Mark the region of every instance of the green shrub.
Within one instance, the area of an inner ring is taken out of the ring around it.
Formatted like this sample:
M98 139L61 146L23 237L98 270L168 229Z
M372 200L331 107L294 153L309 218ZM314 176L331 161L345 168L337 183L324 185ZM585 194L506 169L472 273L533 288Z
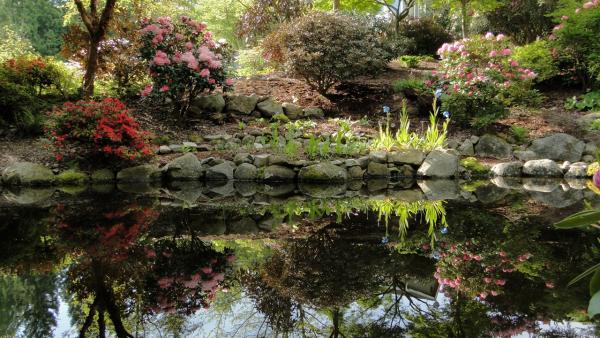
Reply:
M433 61L434 60L431 56L411 55L403 55L397 59L399 63L400 63L405 67L410 68L414 68L418 67L421 62L429 61Z
M395 55L382 37L377 35L371 30L373 23L363 17L330 13L321 13L317 12L294 20L288 24L284 24L274 33L264 41L263 48L268 60L283 64L288 72L304 79L314 89L322 94L326 94L331 87L340 82L350 80L360 75L369 74L382 70Z
M405 79L397 80L392 83L392 87L395 92L401 92L407 89L413 89L419 91L423 91L421 92L428 90L427 86L424 84L423 80L414 78L407 78L409 79Z
M600 91L592 91L594 92L589 92L583 95L579 98L575 97L567 99L565 104L565 108L573 110L587 111L590 110L596 110L600 109Z
M479 94L470 96L464 93L456 93L444 94L442 97L442 110L450 112L454 121L464 125L469 125L475 128L483 128L493 123L499 119L506 117L508 111L503 101L492 95L486 93L483 89Z
M573 8L578 5L570 2L565 7L554 13L556 17L561 17L561 23L555 27L551 38L555 39L560 50L566 57L572 61L569 66L573 67L573 75L577 76L585 88L591 88L600 85L600 38L597 36L600 31L600 5L596 2L589 2L585 3L581 8Z
M513 0L501 2L501 6L492 11L485 14L491 31L500 32L509 35L517 44L526 44L534 41L539 37L546 36L551 32L553 24L552 19L548 14L552 12L557 6L558 0Z
M406 53L416 55L426 55L435 56L438 49L442 44L453 40L452 35L444 29L444 27L432 19L430 18L422 18L420 19L406 20L401 23L400 30L400 35L412 40L414 44L412 49L411 49Z
M529 68L537 74L535 81L537 82L541 82L557 76L559 72L555 59L552 54L549 42L543 40L539 40L523 46L516 47L514 50L514 59L523 67Z
M510 130L511 134L515 140L517 144L525 144L529 142L529 134L530 132L528 128L521 126L515 125L511 125Z

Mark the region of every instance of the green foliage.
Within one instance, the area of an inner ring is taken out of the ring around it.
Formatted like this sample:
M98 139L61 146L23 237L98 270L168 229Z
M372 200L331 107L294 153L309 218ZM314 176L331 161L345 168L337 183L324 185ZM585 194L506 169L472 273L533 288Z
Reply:
M4 62L6 60L11 58L15 58L21 55L33 54L34 51L30 41L17 32L13 30L10 26L0 26L0 62Z
M494 32L508 34L517 44L525 44L534 42L540 37L546 36L551 32L553 24L552 19L549 15L556 7L559 1L557 0L546 0L542 1L536 0L516 0L503 2L501 6L494 10L485 14L490 30Z
M517 144L524 144L528 143L530 138L529 136L530 130L526 127L521 126L517 125L513 125L510 127L510 131Z
M371 74L384 68L389 60L393 57L383 40L376 36L371 29L372 25L364 18L356 16L317 12L297 19L288 24L283 25L263 43L265 54L270 61L283 63L289 72L304 79L314 89L324 95L331 87L340 82L348 80L360 75Z
M407 89L413 89L422 92L428 90L427 86L425 84L422 80L414 78L409 78L405 79L397 80L392 83L392 87L395 93L396 92L402 92Z
M556 61L551 52L551 48L550 43L544 40L538 40L527 45L516 47L514 50L514 59L518 62L520 66L528 68L535 72L538 76L533 81L542 82L558 75L559 71Z
M70 185L79 185L84 184L88 181L88 177L85 173L72 169L71 169L66 171L62 172L58 175L57 175L56 179L59 184Z
M459 16L461 20L462 32L463 38L469 37L469 30L471 18L473 12L483 13L492 11L500 6L503 2L496 0L466 0L462 1L448 0L433 0L432 4L434 8L448 8L451 15Z
M400 35L409 39L414 43L407 52L408 54L417 55L424 55L435 56L438 49L442 44L453 40L452 35L440 24L431 18L418 18L420 19L404 20L400 26Z
M463 125L469 125L475 128L483 128L506 116L508 111L503 102L495 96L487 95L490 91L482 90L478 96L469 96L468 94L458 93L445 94L442 98L442 109L451 113L454 120Z
M340 0L340 10L350 12L361 13L378 14L382 8L382 5L377 3L377 1L351 0ZM317 10L326 11L331 11L333 8L333 0L313 0L313 8Z
M556 27L552 37L556 39L557 46L566 59L570 61L569 67L573 70L573 74L577 76L585 88L590 88L600 85L600 39L598 39L598 33L600 30L600 6L596 5L589 6L585 5L577 10L574 7L579 7L582 3L569 1L563 1L561 8L554 13L556 18L561 18L560 24Z
M257 47L249 49L243 49L238 51L237 54L235 69L235 74L240 77L250 77L258 75L262 75L267 74L273 72L273 70L268 64L264 58L262 54L262 50Z
M65 0L22 0L18 1L10 0L0 0L0 23L8 26L19 35L30 41L32 46L39 54L47 56L52 55L56 55L60 50L64 30L63 25L63 16L65 12L64 6Z
M236 29L236 25L246 7L244 2L235 0L202 0L201 3L196 4L192 1L192 10L183 14L192 15L199 18L209 26L216 40L224 39L234 48L239 48L243 46L243 42L238 36ZM160 15L165 15L163 11Z
M430 56L412 55L403 55L397 59L404 67L411 68L417 68L421 62L433 60L434 59Z
M565 103L565 108L573 110L587 111L590 110L596 110L600 109L600 91L593 91L585 94L580 97L581 98L574 97L567 99Z

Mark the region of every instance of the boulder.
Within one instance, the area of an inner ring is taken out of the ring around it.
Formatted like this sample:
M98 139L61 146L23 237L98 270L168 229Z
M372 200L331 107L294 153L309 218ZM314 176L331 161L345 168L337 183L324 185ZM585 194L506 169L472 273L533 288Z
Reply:
M173 151L169 146L165 145L161 145L158 150L157 152L159 155L168 154L172 153Z
M537 154L535 152L528 150L520 150L514 152L514 156L521 161L525 161L534 160L539 158Z
M579 163L575 163L570 166L565 174L564 178L586 178L587 176L587 164L582 162L577 162Z
M56 183L59 185L82 185L86 184L89 180L88 174L75 169L70 169L60 173L56 177Z
M367 171L367 175L370 177L388 177L390 176L390 172L387 164L383 163L379 163L374 161L370 161L368 165Z
M349 168L348 169L348 178L351 180L356 180L363 179L364 173L365 171L359 166L354 166Z
M534 176L555 177L559 177L563 176L563 172L557 163L551 160L547 159L541 160L534 160L528 161L524 164L523 169L523 174L527 176Z
M458 157L452 154L442 150L434 150L429 153L423 163L417 171L417 175L423 177L446 178L456 176L458 169Z
M490 134L486 134L481 136L475 148L476 154L481 157L488 157L501 159L508 158L512 157L512 146L503 139Z
M197 116L205 115L203 114L207 113L218 113L222 112L225 107L226 103L224 97L221 95L215 94L217 95L200 95L193 99L187 112Z
M172 180L197 180L201 178L204 174L204 169L201 163L195 155L191 153L186 154L177 158L170 162L163 168L163 172L165 173L166 177Z
M493 176L508 177L518 177L522 175L523 163L516 161L513 162L499 163L495 165L491 168L491 172Z
M282 107L285 115L290 119L293 120L301 118L303 114L303 108L297 105L290 103L285 102L287 103L283 103Z
M236 165L239 165L243 163L252 163L253 161L253 157L248 153L237 153L234 157L234 159L233 160Z
M92 182L97 183L102 183L111 182L115 181L115 174L112 170L108 169L101 169L93 172L92 171L91 178Z
M387 159L388 163L401 164L408 164L418 166L422 164L425 158L425 153L419 150L413 149L406 149L388 153Z
M374 151L369 154L369 161L372 162L383 163L387 163L388 153L384 151Z
M230 162L223 162L223 163L213 166L207 169L206 174L206 180L213 180L217 181L224 180L232 180L234 177L234 172L235 166Z
M315 107L308 107L310 108L305 108L303 111L303 116L307 118L322 118L324 117L324 113L323 109Z
M272 117L278 114L283 114L284 111L282 105L275 101L271 98L269 98L265 100L257 103L256 108L259 111L266 117Z
M258 175L258 169L253 165L249 163L241 163L236 169L234 173L234 177L236 180L245 181L252 181L257 179Z
M421 189L425 195L427 200L448 200L457 199L459 195L459 186L457 182L453 180L441 179L436 180L429 180L419 181L418 184Z
M4 184L11 185L38 186L45 186L50 185L55 182L55 177L52 171L44 166L39 164L27 162L19 162L11 165L4 169L2 173L2 181Z
M292 181L295 179L296 173L290 168L279 165L270 165L265 168L263 174L262 178L266 181L275 181L275 182L279 181L281 182Z
M229 96L226 101L225 112L231 114L239 114L248 115L252 113L256 107L258 100L258 96Z
M125 183L144 183L158 181L161 179L161 170L154 165L146 164L147 165L142 165L124 169L117 173L117 181Z
M474 150L474 146L473 142L469 139L467 139L459 146L457 150L459 151L461 155L466 156L472 156L475 154Z
M585 146L584 142L570 135L562 133L558 133L546 137L534 140L529 149L537 154L541 158L564 161L576 162L581 159Z
M299 180L308 182L313 181L340 182L347 181L347 173L345 169L327 162L317 164L301 168L299 172Z

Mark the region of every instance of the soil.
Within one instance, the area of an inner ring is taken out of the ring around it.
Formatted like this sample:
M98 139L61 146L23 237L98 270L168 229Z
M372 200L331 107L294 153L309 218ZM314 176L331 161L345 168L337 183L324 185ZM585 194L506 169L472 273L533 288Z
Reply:
M234 94L268 96L275 98L278 102L291 102L304 107L323 107L326 112L326 119L317 122L317 126L305 131L318 134L331 134L337 131L338 127L336 123L327 119L333 117L368 120L369 124L361 123L354 123L353 132L373 136L377 131L378 123L383 122L386 116L381 113L384 105L392 107L392 111L399 111L402 103L402 97L393 93L392 84L395 80L406 78L425 77L436 67L435 63L422 64L422 69L406 69L393 61L385 72L362 77L350 82L340 84L332 89L325 98L299 79L290 79L278 73L236 80ZM543 92L547 99L541 107L536 109L516 107L511 109L509 116L485 130L472 131L451 124L449 130L449 138L462 140L474 134L480 135L486 132L496 132L511 137L510 126L517 125L528 128L530 138L539 138L551 133L564 132L589 140L600 141L600 135L586 135L575 123L576 118L582 114L565 110L564 105L565 99L581 93L573 90L556 89ZM140 102L129 103L135 116L143 127L158 137L161 144L180 144L184 141L195 141L199 136L224 133L232 135L238 133L247 133L254 129L268 129L268 125L258 125L252 116L243 119L247 127L242 130L237 120L230 120L218 125L202 120L186 120L182 123L180 119L170 113L168 107ZM0 137L0 168L16 161L32 161L45 164L51 167L55 166L52 154L46 147L43 138L17 138L13 136ZM420 131L426 127L428 115L411 114L411 126ZM200 152L198 157L218 156L232 159L234 152ZM162 156L158 160L164 164L176 155Z

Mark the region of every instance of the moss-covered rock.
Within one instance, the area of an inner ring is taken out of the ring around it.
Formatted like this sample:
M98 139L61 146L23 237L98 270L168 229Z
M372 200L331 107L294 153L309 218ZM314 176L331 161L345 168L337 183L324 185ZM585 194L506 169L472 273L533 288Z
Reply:
M299 180L307 182L314 181L336 182L345 181L347 180L347 173L345 169L327 162L304 167L300 170L299 175Z
M468 171L475 175L482 176L489 174L490 170L491 169L487 166L478 161L475 157L469 157L462 159L460 163L462 167L463 167Z
M87 174L75 169L71 169L61 173L56 176L56 183L60 185L83 185L88 182L89 178Z
M45 186L52 185L55 180L55 176L51 170L39 164L27 162L19 162L11 165L4 169L2 173L2 182L7 185L41 186Z

